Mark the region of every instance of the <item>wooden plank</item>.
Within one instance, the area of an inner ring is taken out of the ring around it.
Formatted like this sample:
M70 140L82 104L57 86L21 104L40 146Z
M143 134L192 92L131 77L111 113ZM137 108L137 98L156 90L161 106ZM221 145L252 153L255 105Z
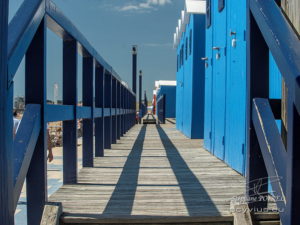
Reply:
M295 29L298 33L300 36L300 13L299 15L300 8L300 4L299 0L281 0L281 6L284 12L285 12L291 23L293 25Z
M200 222L204 224L213 221L222 224L234 220L229 208L232 197L244 193L245 189L245 178L230 168L223 162L217 159L204 149L202 140L190 140L175 129L175 125L170 123L159 128L154 125L137 125L126 133L116 144L112 144L110 149L105 149L105 157L94 158L94 168L83 168L78 175L78 184L64 185L49 198L55 202L62 202L64 210L62 220L66 223L123 223L150 223L171 222L175 223L188 222Z
M57 203L53 202L51 203L47 203L44 207L42 218L40 225L59 225L60 223L60 217L62 213L62 205L61 203Z

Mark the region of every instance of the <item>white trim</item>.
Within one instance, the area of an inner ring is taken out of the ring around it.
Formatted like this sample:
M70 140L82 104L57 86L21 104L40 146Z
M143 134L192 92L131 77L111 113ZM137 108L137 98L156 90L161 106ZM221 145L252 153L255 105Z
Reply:
M206 14L206 1L204 0L185 0L186 9L187 13L198 14Z

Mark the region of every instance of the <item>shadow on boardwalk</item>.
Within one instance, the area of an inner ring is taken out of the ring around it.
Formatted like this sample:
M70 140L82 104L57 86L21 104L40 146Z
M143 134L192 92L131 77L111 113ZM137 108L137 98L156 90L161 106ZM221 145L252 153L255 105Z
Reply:
M198 179L190 169L178 150L169 138L165 131L160 127L162 126L157 125L157 129L161 140L167 155L168 160L175 175L182 194L187 209L190 216L197 216L200 212L205 210L211 212L215 215L219 215L218 210L206 191L204 187L201 184ZM205 202L205 205L202 204Z
M135 141L131 151L126 161L119 179L114 191L113 191L112 195L103 212L103 215L109 214L113 214L120 215L118 214L126 215L130 215L132 211L135 195L137 189L140 164L143 147L143 144L145 139L146 129L146 125L143 125ZM122 201L125 195L126 193L126 201ZM120 202L123 204L120 206Z
M156 126L160 139L163 145L163 149L165 150L167 159L176 178L178 185L147 185L150 186L178 186L180 189L189 216L198 216L199 214L203 214L203 211L209 212L216 216L220 213L207 193L205 189L201 184L198 179L190 169L178 150L172 142L164 130L160 126ZM102 214L103 216L108 215L131 215L138 185L139 172L141 168L140 166L144 142L146 133L146 125L143 125L134 143L132 150L128 156L119 179L113 192ZM124 201L125 197L127 201Z

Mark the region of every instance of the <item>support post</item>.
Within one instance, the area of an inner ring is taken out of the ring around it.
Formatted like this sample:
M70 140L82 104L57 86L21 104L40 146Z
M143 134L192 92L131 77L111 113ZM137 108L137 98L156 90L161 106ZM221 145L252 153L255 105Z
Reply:
M112 120L111 111L111 92L112 88L111 87L112 83L112 79L111 74L107 73L105 75L105 108L109 110L109 116L105 117L105 121L104 136L104 145L105 149L109 149L111 148L112 138L112 125L111 118Z
M268 177L267 171L265 165L252 120L252 114L253 98L269 98L269 49L250 11L248 11L248 16L247 55L248 60L247 64L249 65L247 71L247 136L247 143L248 147L247 158L247 182L248 184L247 195L253 197L251 198L259 197L259 193L267 193L268 189L268 185L261 186L258 194L256 191L256 187L260 179ZM267 206L267 201L255 201L249 203L249 208L255 210L261 210Z
M102 112L102 117L98 118L95 119L95 156L98 157L103 157L104 155L104 113L103 109L104 103L104 76L105 72L104 67L98 64L95 68L95 107L97 108L101 108Z
M8 12L9 4L8 0L2 0L0 3L0 134L1 132L0 139L0 197L0 224L14 225L13 188L13 164L12 166L13 156L12 148L13 140L12 108L13 98L13 86L11 83L8 87L7 60L7 48L8 26Z
M142 108L142 70L140 70L139 79L139 124L141 124Z
M63 105L74 105L74 120L68 121L63 121L63 184L75 184L77 181L77 121L76 117L77 93L77 41L68 39L63 41Z
M117 139L120 140L121 134L121 129L120 131L121 125L121 121L120 108L121 94L120 96L121 91L120 93L120 88L121 86L119 80L117 83L117 104L116 108L118 109L117 122Z
M47 199L47 130L45 118L46 92L46 28L45 19L43 19L27 51L25 61L25 104L41 104L41 128L40 133L32 158L26 179L27 193L27 220L29 225L39 225L41 220L44 206Z
M94 112L93 114L94 108L94 94L93 61L93 57L92 57L87 53L85 54L87 55L83 57L83 62L82 67L83 71L83 82L82 80L83 88L83 106L91 107L92 111L92 118L90 119L83 119L83 136L82 141L83 139L82 153L83 167L93 167L93 156L94 158L93 148L94 144L93 139L93 127L94 117L93 119Z
M116 113L117 93L117 80L114 78L112 78L112 108L114 113L113 114L115 115L112 115L112 144L116 144L117 142L117 117Z

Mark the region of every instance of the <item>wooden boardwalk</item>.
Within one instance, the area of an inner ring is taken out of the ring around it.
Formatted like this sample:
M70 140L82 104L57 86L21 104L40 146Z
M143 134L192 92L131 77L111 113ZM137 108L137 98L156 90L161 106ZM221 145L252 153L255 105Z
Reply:
M244 178L208 152L202 148L202 140L190 140L176 130L174 124L158 125L136 125L116 144L112 145L112 149L105 150L105 157L95 159L95 168L84 168L79 172L77 185L64 185L50 197L51 201L63 203L63 211L62 222L73 224L80 223L89 224L126 223L130 224L137 223L178 223L191 222L195 223L217 221L221 224L230 224L233 219L229 209L230 201L233 196L243 194L245 187Z

